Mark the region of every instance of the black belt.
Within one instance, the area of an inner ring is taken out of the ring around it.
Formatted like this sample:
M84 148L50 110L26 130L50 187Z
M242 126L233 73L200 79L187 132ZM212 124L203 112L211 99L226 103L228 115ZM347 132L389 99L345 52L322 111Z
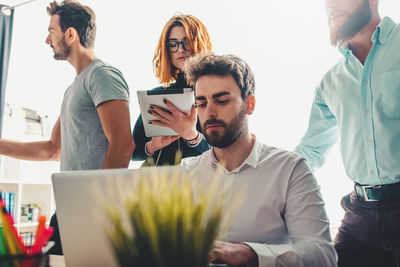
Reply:
M371 201L392 200L400 200L400 183L381 185L369 186L371 185L361 185L356 183L354 187L355 187L355 191L359 199L361 199L367 201Z

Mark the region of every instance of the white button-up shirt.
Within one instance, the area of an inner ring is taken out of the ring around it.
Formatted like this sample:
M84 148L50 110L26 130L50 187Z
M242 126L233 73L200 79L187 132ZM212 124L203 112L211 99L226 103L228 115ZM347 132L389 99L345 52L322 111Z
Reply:
M329 222L325 210L319 187L309 167L303 158L297 154L264 145L255 140L252 151L245 161L237 168L229 172L216 159L212 149L197 157L184 159L181 165L194 172L195 177L206 183L208 179L214 179L216 170L222 172L221 185L225 191L228 203L245 188L246 192L244 203L233 211L229 211L229 206L227 212L235 212L233 222L226 235L226 241L233 242L245 242L257 253L260 267L269 266L310 266L323 267L336 266L337 256L332 243L329 230Z

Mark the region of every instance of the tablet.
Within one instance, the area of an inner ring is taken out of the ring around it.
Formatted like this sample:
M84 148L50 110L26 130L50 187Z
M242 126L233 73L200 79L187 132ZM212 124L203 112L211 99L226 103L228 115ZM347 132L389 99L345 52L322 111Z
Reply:
M149 114L148 112L150 105L155 105L159 106L163 108L168 108L163 101L165 99L169 100L173 104L182 112L190 112L191 108L194 103L194 90L191 88L169 88L171 89L141 90L137 91L138 98L144 127L145 134L147 137L166 136L174 136L179 135L169 127L164 127L156 125L149 124L149 121L156 119L153 115Z

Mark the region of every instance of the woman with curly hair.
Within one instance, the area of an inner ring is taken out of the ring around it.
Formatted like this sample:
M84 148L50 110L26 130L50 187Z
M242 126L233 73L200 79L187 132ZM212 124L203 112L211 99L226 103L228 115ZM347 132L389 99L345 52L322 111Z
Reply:
M136 122L133 132L133 136L136 146L135 150L132 156L132 160L137 161L152 158L155 165L171 165L176 164L175 159L175 155L177 151L182 151L182 158L195 156L199 155L210 148L202 135L200 125L197 119L197 114L194 104L189 114L182 113L174 107L172 103L165 101L169 111L166 111L156 106L150 108L148 112L158 119L150 122L151 124L172 128L179 136L146 137L144 130L142 116L140 115ZM193 86L186 82L183 68L187 58L201 52L208 52L212 50L212 46L207 30L201 21L192 15L186 15L180 14L174 16L166 23L159 39L153 60L154 71L156 76L162 85L153 89L153 90L181 88L188 88Z

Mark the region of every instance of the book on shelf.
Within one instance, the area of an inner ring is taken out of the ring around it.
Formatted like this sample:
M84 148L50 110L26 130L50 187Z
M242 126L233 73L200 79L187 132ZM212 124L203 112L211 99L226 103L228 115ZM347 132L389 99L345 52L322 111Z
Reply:
M26 245L24 246L32 246L34 242L35 238L35 232L33 231L30 231L26 232L21 232L20 235L21 238L23 243Z
M14 221L15 221L15 193L13 192L2 192L4 191L0 192L0 196L3 201L6 212L10 213Z

